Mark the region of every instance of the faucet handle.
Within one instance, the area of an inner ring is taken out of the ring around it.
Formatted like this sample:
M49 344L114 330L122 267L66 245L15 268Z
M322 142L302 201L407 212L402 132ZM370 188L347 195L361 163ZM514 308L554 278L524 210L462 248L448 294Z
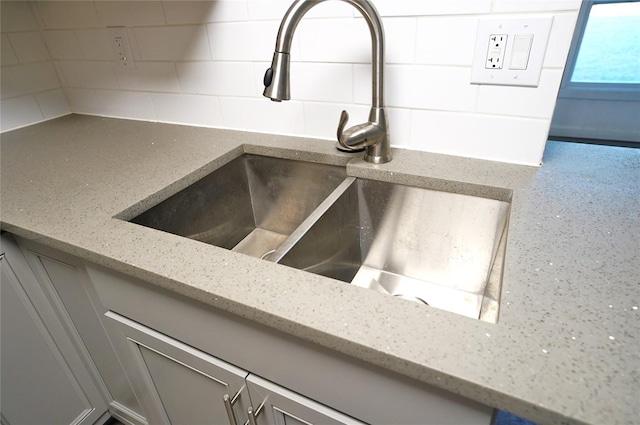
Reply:
M380 136L381 129L375 123L371 122L356 125L346 130L344 129L349 119L349 115L344 109L341 114L337 131L338 149L348 152L355 152L363 150L366 147L377 143Z
M347 111L343 110L340 117L337 132L337 137L339 141L341 139L344 132L344 129L349 119L349 115Z
M363 147L352 147L346 144L345 140L349 136L345 137L345 133L344 129L349 119L349 115L347 111L343 110L340 117L338 126L337 131L337 137L338 143L336 146L338 149L347 152L355 152L363 150ZM349 132L349 130L346 131Z

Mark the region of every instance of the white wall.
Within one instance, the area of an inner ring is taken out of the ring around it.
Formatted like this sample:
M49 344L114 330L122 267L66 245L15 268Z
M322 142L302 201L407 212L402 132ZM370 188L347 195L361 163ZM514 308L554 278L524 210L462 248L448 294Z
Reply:
M333 139L341 109L349 110L352 123L365 122L370 102L370 42L365 22L347 3L331 1L317 5L299 25L293 45L291 79L292 101L274 104L261 96L263 71L269 66L281 17L291 2L287 0L224 0L220 1L117 1L35 2L32 8L38 25L47 49L36 48L50 55L72 112ZM373 0L383 18L387 38L386 95L393 145L406 148L535 165L540 162L581 0ZM478 19L498 14L502 16L555 16L539 88L470 85L469 80ZM127 26L137 70L127 72L116 66L107 31L108 26ZM14 34L5 30L5 0L3 4L3 51L6 36L15 50ZM6 65L3 52L3 122L5 117L5 73L17 65ZM26 78L41 92L40 78L21 75ZM39 62L41 67L52 67L48 62Z

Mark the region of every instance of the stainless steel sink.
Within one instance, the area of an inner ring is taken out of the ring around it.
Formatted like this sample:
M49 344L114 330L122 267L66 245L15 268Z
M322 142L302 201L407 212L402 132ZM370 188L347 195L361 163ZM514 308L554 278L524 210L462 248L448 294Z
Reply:
M332 196L331 200L307 219L308 227L295 242L290 240L273 254L272 259L283 264L396 296L413 300L470 317L496 322L504 243L509 207L507 202L459 194L442 192L369 180L349 178Z
M131 222L190 238L257 257L264 257L277 248L347 176L343 167L246 154L235 159L198 181L131 220Z
M245 154L233 160L202 179L134 218L132 222L353 284L489 322L497 322L507 227L510 204L503 201L350 177L342 167Z

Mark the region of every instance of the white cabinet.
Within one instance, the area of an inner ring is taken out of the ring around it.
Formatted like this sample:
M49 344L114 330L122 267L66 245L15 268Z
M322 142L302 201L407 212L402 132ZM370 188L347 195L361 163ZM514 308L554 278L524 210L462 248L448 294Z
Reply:
M249 409L258 417L252 417L258 425L395 423L399 424L477 425L490 423L493 409L473 401L278 331L131 277L17 237L19 247L8 237L7 257L2 260L2 380L1 404L4 424L39 423L35 420L17 418L16 414L45 415L54 412L63 418L48 416L41 423L99 423L112 415L127 425L186 424L249 424Z
M491 424L493 408L375 366L260 325L254 321L230 314L148 283L99 266L87 264L87 270L100 300L109 311L107 315L111 340L133 381L145 382L135 386L136 392L144 394L155 380L153 368L165 370L157 364L171 365L174 372L181 365L195 373L215 377L203 364L209 362L209 367L219 361L250 373L245 380L250 392L250 405L256 409L267 400L257 421L259 425L267 423L349 423L354 420L375 424L474 425ZM246 398L241 394L240 405L235 410L238 425L246 423ZM152 393L158 393L155 404L146 401L154 410L164 390L156 386ZM142 341L141 328L159 337ZM181 385L182 398L193 391ZM228 395L233 396L240 389L229 386ZM222 393L218 392L209 399L216 403ZM182 356L191 352L189 359L199 359L196 364ZM180 355L176 354L175 344L184 348ZM152 357L149 349L155 350L152 367L148 360ZM308 402L313 406L310 411L303 408ZM230 378L218 379L228 383ZM211 361L202 363L202 357ZM137 329L136 336L130 328ZM141 341L146 348L140 348Z
M0 256L1 282L0 291L0 360L1 364L0 391L1 421L13 425L30 424L85 424L104 423L109 417L106 402L62 323L58 318L58 313L47 297L18 247L9 235L3 234Z
M139 403L114 350L110 343L102 322L102 317L106 311L101 304L92 286L82 260L78 258L21 238L16 238L18 245L35 276L43 293L55 309L57 315L74 344L77 352L81 354L86 367L91 373L93 380L107 401L110 414L126 424L139 425L146 424L145 418L139 413L141 409Z
M120 354L134 385L142 400L150 424L243 424L247 422L263 424L345 424L356 425L361 423L349 417L196 349L115 313L109 311L106 315L113 327L113 337L121 350Z

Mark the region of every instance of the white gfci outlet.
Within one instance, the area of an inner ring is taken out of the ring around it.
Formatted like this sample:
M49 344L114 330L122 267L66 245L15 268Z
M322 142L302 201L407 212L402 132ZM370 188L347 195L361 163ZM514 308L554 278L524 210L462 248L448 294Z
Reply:
M508 34L491 34L489 38L487 52L485 68L490 69L502 69L503 67L504 59L508 37Z
M125 27L109 27L108 32L113 52L119 68L126 70L135 70L135 63L132 55L127 32Z
M531 87L538 87L553 20L553 16L546 17L487 19L479 19L474 58L471 75L471 84L507 85Z

